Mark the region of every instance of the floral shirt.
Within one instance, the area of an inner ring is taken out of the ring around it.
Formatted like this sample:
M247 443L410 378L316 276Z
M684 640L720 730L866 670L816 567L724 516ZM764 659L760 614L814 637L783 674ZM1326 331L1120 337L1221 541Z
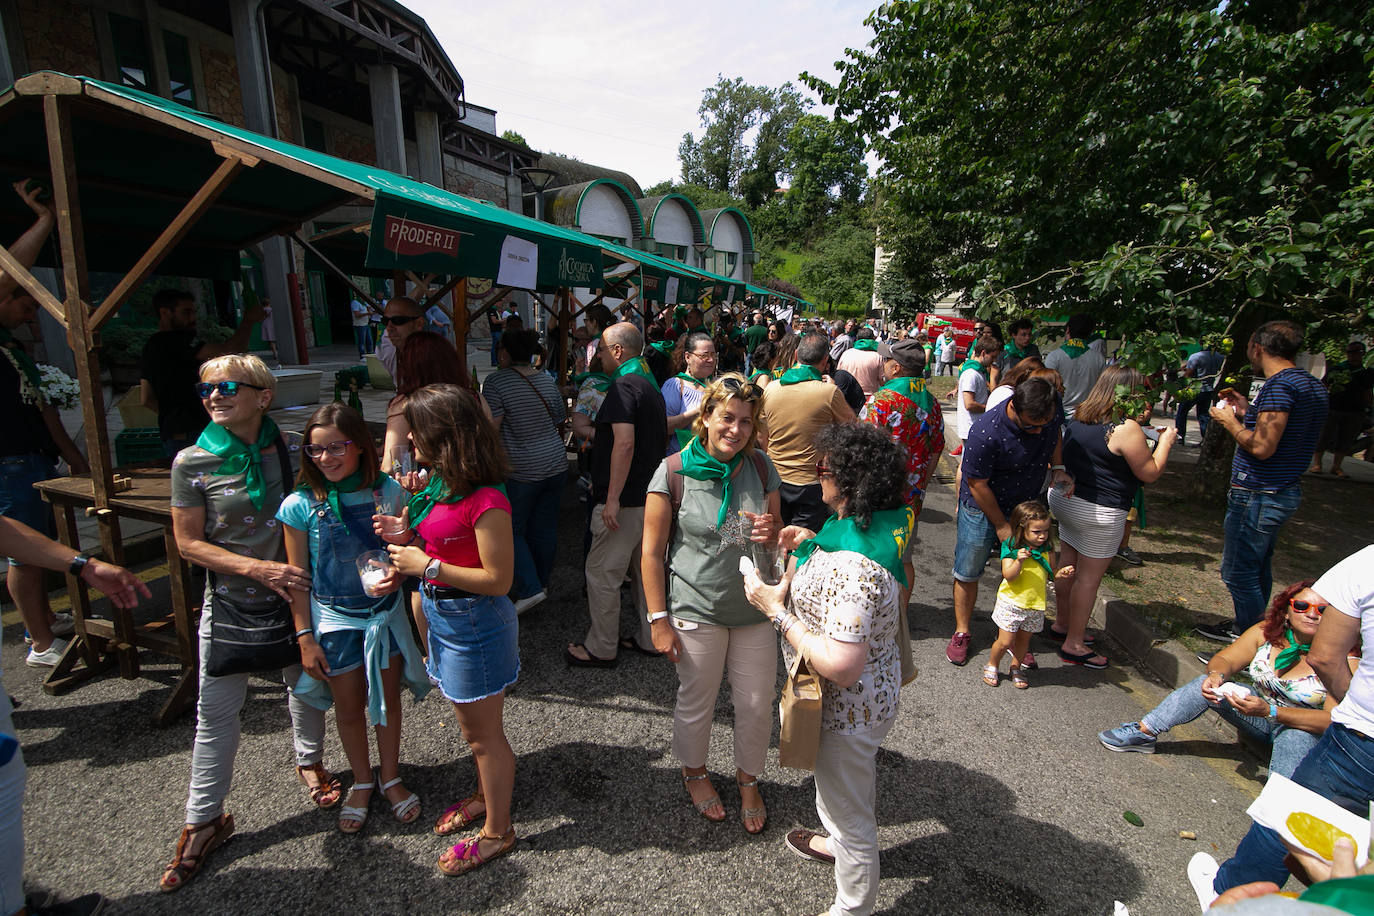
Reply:
M861 676L851 687L840 687L822 678L822 725L829 730L844 733L868 731L896 715L901 683L897 642L898 622L898 585L890 572L874 561L853 551L815 552L797 573L791 585L789 608L811 631L847 643L868 642L869 648ZM784 658L789 670L797 651L783 639Z
M927 394L922 398L925 404L918 404L899 392L881 388L874 393L859 415L862 421L885 427L906 453L908 488L905 499L919 518L928 481L936 466L944 447L943 417L938 401Z

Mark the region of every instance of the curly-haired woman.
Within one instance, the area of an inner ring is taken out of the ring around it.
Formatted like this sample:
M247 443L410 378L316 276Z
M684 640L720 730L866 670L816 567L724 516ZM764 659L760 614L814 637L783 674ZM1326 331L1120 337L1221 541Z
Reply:
M795 565L779 586L765 586L754 574L745 579L749 601L779 628L789 669L799 653L822 680L822 728L814 767L817 810L828 836L805 830L792 830L785 842L797 854L834 865L837 893L830 912L865 916L873 911L878 891L879 859L876 813L876 753L895 719L900 691L899 587L906 583L901 558L914 518L904 499L907 484L905 454L885 430L868 424L840 424L827 427L816 439L823 500L835 514L818 533L791 525L780 532L779 543L794 552Z

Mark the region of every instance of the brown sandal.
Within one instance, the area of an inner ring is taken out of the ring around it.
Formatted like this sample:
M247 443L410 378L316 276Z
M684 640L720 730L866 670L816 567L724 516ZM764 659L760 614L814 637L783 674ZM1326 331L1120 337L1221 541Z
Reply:
M159 889L163 892L171 892L179 889L191 880L199 871L208 855L230 838L235 830L233 816L227 813L214 820L193 826L185 825L179 837L174 860L166 866L159 882ZM214 831L195 854L188 852L192 839L208 830Z
M486 816L484 796L480 790L447 808L441 815L433 827L433 831L436 835L445 836L464 829ZM483 812L474 814L469 812L469 807L480 801L483 805Z
M299 782L307 789L313 804L322 809L330 808L339 803L342 796L342 785L339 779L318 763L295 767ZM311 773L318 779L318 784L311 787L304 776L307 771Z
M446 875L457 876L475 869L509 852L515 846L516 836L514 827L501 836L487 836L483 830L476 835L455 845L440 857L437 863L438 869ZM491 855L483 856L480 851L481 840L500 841L501 845Z

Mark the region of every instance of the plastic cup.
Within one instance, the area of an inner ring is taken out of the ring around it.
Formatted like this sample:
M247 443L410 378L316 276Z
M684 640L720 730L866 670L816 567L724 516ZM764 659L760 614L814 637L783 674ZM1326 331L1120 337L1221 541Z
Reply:
M776 585L782 580L782 561L783 551L777 543L772 544L755 542L751 546L751 553L755 568L762 582L767 585Z
M391 565L388 554L381 550L371 550L363 553L357 557L356 564L365 594L370 597L380 597L378 590L382 580L391 572Z

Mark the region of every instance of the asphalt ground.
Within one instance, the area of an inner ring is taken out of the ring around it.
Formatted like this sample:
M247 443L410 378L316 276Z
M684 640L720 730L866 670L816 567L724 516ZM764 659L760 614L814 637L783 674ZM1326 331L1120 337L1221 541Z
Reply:
M417 705L406 699L402 774L425 803L417 824L401 826L377 803L360 837L337 832L334 813L315 810L295 780L284 689L266 677L252 680L229 807L239 830L186 889L164 896L155 886L182 824L194 724L193 713L162 729L152 722L178 671L150 655L137 681L106 674L61 697L40 690L41 672L24 667L19 627L5 627L4 686L23 704L13 715L30 771L25 810L27 884L69 896L99 890L119 913L377 913L804 913L825 909L834 894L831 871L787 852L782 838L793 826L818 827L810 773L771 766L761 779L770 822L759 838L744 833L733 787L728 684L720 693L709 764L730 819L713 825L692 810L669 747L675 677L668 662L625 652L616 670L568 669L560 653L586 630L580 555L583 508L571 483L564 493L558 564L549 600L521 618L521 676L506 700L506 730L517 755L514 820L521 839L512 854L462 878L446 878L433 866L445 843L429 831L436 815L472 789L474 767L450 706L435 692ZM1137 718L1166 692L1106 644L1113 666L1099 673L1060 664L1049 642L1032 641L1042 663L1029 691L984 687L978 675L995 631L988 616L997 579L989 571L979 598L971 662L957 669L942 656L953 622L950 599L954 496L947 476L934 485L921 521L910 622L920 678L903 690L901 711L878 759L878 815L882 848L879 912L950 914L1109 914L1120 899L1137 915L1197 912L1183 869L1194 851L1228 856L1249 824L1243 810L1259 791L1262 764L1208 723L1175 730L1153 756L1107 753L1094 738L1099 729ZM330 716L325 763L346 767ZM1143 828L1122 818L1128 809L1141 815Z

